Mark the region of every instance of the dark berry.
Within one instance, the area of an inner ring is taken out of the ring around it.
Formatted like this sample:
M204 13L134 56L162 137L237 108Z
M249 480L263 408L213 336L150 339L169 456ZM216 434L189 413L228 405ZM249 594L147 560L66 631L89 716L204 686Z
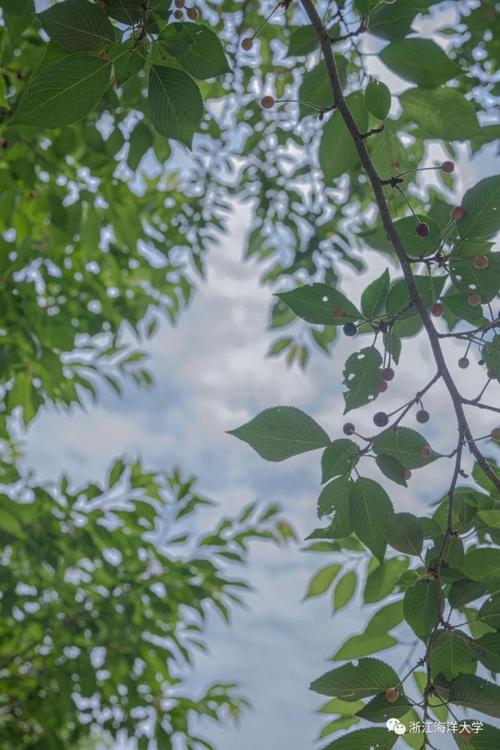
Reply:
M193 8L189 8L187 11L187 15L190 20L197 20L199 16L199 13L197 9Z
M468 358L467 357L463 357L458 360L458 364L461 369L467 369L469 366L470 362Z
M481 304L481 297L479 293L475 292L472 293L468 295L468 303L472 306L477 306Z
M458 206L458 207L453 208L451 212L451 216L454 220L459 221L463 219L465 215L465 210L462 206Z
M383 370L382 376L385 381L392 381L395 375L394 370L390 367L388 367Z
M484 256L476 256L473 261L473 264L476 269L484 269L488 267L489 265L489 259L488 257L483 255Z
M374 415L373 420L374 424L379 427L383 427L387 425L389 421L389 419L388 415L384 412L378 412Z
M249 51L253 46L253 39L250 37L245 37L241 42L241 46L245 51Z
M387 383L385 380L381 380L377 385L377 391L380 393L382 393L386 391L388 387Z
M432 305L431 310L432 315L436 317L441 317L443 314L444 310L443 305L439 302L437 302Z
M270 109L274 106L275 100L272 96L268 95L265 95L261 100L261 106L266 109Z
M357 331L357 327L354 323L350 322L343 326L343 331L346 336L350 336L351 337L356 335Z
M349 436L355 433L355 425L352 423L345 423L343 426L343 430L344 434L349 435Z
M451 161L444 161L441 165L441 169L446 173L451 173L454 171L455 167L454 163Z
M426 237L429 233L429 228L427 224L423 222L421 222L416 225L416 232L418 236L422 237Z
M418 411L417 410L416 417L417 421L422 424L426 423L428 422L430 417L429 413L426 410L422 409Z
M390 703L395 703L399 699L400 695L399 691L395 688L390 688L386 690L385 695L386 700Z

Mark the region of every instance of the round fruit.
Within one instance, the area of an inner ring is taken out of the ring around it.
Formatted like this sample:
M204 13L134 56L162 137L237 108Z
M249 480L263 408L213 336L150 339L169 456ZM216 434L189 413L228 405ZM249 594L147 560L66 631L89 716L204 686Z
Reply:
M464 727L460 732L460 738L465 742L469 742L473 738L474 734L472 730L467 727Z
M355 427L353 423L345 423L343 426L343 430L344 434L349 435L351 435L355 433Z
M422 424L426 423L429 421L430 417L429 413L426 410L422 409L418 411L417 410L416 416L417 422L421 423Z
M199 13L197 9L193 8L189 8L187 11L187 15L190 20L197 20L199 16Z
M398 699L400 695L399 691L395 688L390 688L386 690L385 695L386 700L390 703L395 703Z
M389 421L389 419L388 415L384 412L378 412L374 415L373 420L374 424L379 427L383 427L387 425Z
M473 261L473 264L476 269L484 269L488 267L489 265L489 258L486 256L476 256Z
M455 167L454 163L451 161L444 161L441 165L441 169L446 173L451 173L454 171Z
M468 295L468 303L472 306L477 306L481 304L481 297L478 292L474 292Z
M390 367L388 367L383 370L382 375L383 379L386 381L392 381L395 375L394 370Z
M463 219L465 215L465 210L462 206L458 206L458 207L453 208L451 212L451 216L454 220L459 221Z
M380 393L382 393L386 391L388 387L387 383L385 380L381 380L377 385L377 391Z
M175 0L175 3L174 3L177 8L183 8L185 4L185 0Z
M500 441L500 427L496 427L498 428L494 428L491 433L491 438L495 440Z
M421 222L416 225L416 233L421 237L426 237L429 233L429 227L425 222Z
M250 37L246 37L248 38L244 38L241 42L241 46L245 51L249 51L253 46L253 39Z
M275 100L272 96L268 95L265 95L261 100L261 106L266 109L270 109L274 106Z
M336 318L340 318L345 316L345 311L340 307L335 307L333 311L333 317Z
M343 330L344 334L351 337L357 334L357 327L354 323L350 322L343 326Z
M411 470L407 468L405 468L404 471L404 476L405 480L409 480L411 478L412 474Z
M443 305L439 302L437 302L432 305L431 310L432 315L436 317L441 317L443 314L444 310Z
M468 358L467 357L463 357L458 360L458 364L461 369L467 369L469 366L470 362Z
M421 447L420 453L422 458L426 458L430 456L432 453L432 449L429 445L425 445Z
M178 20L182 20L183 18L183 14L182 10L179 9L174 11L174 17Z

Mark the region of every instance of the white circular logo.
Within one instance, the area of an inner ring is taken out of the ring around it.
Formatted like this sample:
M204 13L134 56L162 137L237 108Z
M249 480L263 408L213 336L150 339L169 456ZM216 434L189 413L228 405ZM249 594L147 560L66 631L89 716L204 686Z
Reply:
M401 723L399 722L394 726L393 731L398 735L402 735L406 733L406 727Z
M386 722L386 726L389 731L394 731L394 728L399 724L399 720L396 718L389 718Z

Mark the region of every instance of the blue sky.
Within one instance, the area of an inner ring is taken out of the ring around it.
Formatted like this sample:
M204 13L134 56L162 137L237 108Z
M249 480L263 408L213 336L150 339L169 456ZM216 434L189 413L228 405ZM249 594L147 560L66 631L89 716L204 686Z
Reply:
M210 259L208 279L175 329L165 325L149 345L156 386L145 394L129 388L124 401L104 392L99 406L89 408L88 413L59 414L47 409L35 422L27 438L27 461L46 479L66 469L75 480L101 476L112 458L120 454L141 455L152 468L164 468L177 463L200 476L200 489L219 503L219 513L236 513L248 501L279 502L304 538L316 524L315 506L320 487L319 454L308 454L280 464L266 463L242 443L224 433L270 405L293 404L313 415L333 437L340 435L342 422L341 370L346 357L359 342L341 337L331 359L316 353L306 373L286 368L282 360L264 358L272 335L265 331L271 290L258 284L258 267L241 262L242 240L249 216L237 210L229 237ZM214 617L210 623L211 657L199 657L196 671L189 680L194 689L214 679L238 679L255 707L237 728L204 727L205 733L218 741L219 750L251 750L255 747L300 750L311 746L321 723L313 712L322 700L307 691L309 681L330 667L326 660L349 634L361 631L367 613L355 602L332 618L329 597L301 604L307 581L314 569L328 562L323 555L305 555L296 546L282 551L263 543L254 547L247 575L257 592L248 597L249 609L235 613L233 626L229 629ZM423 336L406 345L407 354L383 400L384 409L395 408L429 380L433 371ZM407 490L390 483L385 484L397 509L418 511L438 499L447 484L444 462L436 462L411 483ZM438 386L425 402L433 418L423 431L436 449L451 450L455 436L446 399ZM456 376L466 392L475 394L481 369L473 364L466 373L456 368ZM343 287L355 300L366 282L346 268ZM361 432L370 428L373 411L382 407L381 402L353 414ZM477 435L494 426L490 418L474 414ZM373 275L381 272L385 260L368 250ZM475 182L474 168L464 168L467 183ZM216 516L210 510L204 518L208 526ZM458 349L450 355L457 362L462 350Z

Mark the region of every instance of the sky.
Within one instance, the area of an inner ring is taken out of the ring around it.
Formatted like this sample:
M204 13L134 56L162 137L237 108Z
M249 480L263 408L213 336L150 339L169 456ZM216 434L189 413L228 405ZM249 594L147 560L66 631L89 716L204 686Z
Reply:
M49 479L66 470L75 481L101 478L112 459L120 454L139 455L151 469L164 469L180 463L185 472L199 475L199 489L218 503L218 514L236 514L248 501L278 502L303 539L317 524L315 507L320 488L320 454L310 453L279 464L263 462L248 446L225 433L270 406L293 405L313 416L333 438L341 436L343 401L341 390L342 368L348 355L368 340L339 337L331 358L315 352L305 373L296 368L288 369L283 360L264 357L274 335L266 331L272 290L259 284L259 266L242 261L243 240L251 216L238 207L225 241L211 253L207 278L175 328L165 324L147 347L156 385L146 393L128 387L123 401L103 390L99 404L83 412L63 414L44 408L26 436L26 463L35 468L40 478ZM203 724L202 731L216 742L218 750L302 750L312 746L322 722L315 712L323 700L307 690L311 680L335 665L327 659L351 633L360 632L372 609L360 607L359 597L332 618L330 597L302 603L309 576L319 567L330 562L329 556L305 554L296 544L282 550L260 542L254 545L246 576L256 591L247 597L248 609L236 611L230 628L214 616L209 622L210 657L200 656L188 681L194 691L214 680L238 680L254 706L237 727ZM397 408L431 379L434 370L424 335L404 343L402 362L390 387L375 403L351 415L361 433L371 432L373 412ZM441 460L412 478L407 489L382 480L397 510L422 513L443 494L449 477ZM420 430L436 450L449 451L454 448L455 430L449 403L440 384L424 400L432 420ZM365 285L386 267L387 259L366 248L362 255L370 266L369 276L360 276L342 264L342 290L356 301ZM492 151L470 161L462 149L457 165L460 182L458 195L480 177L500 171ZM455 366L453 372L465 395L475 396L482 385L484 372L475 359L466 372ZM470 409L473 434L484 434L497 425L493 416ZM450 343L446 348L450 361L457 362L464 350ZM400 659L389 652L382 656L397 667ZM215 522L213 511L205 512L206 524ZM491 388L491 403L500 395ZM405 424L417 427L412 418ZM428 158L440 155L435 149Z

